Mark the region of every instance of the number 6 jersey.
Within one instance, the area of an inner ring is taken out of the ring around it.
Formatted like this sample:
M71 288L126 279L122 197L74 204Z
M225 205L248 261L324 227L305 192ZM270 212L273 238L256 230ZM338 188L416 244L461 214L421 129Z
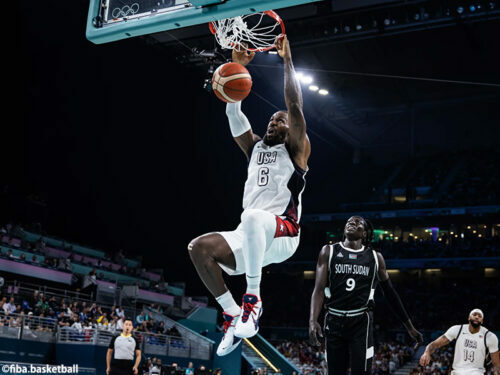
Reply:
M285 144L279 144L272 146L268 146L262 140L255 143L249 163L248 168L248 176L245 184L243 200L243 209L260 209L271 213L278 216L285 216L299 222L301 213L301 195L305 186L305 171L295 164L291 157L288 149Z
M487 352L492 353L498 352L498 339L494 333L488 331L485 327L481 326L478 332L474 334L470 332L468 323L465 325L457 325L453 326L444 334L447 339L451 341L456 339L455 350L453 365L454 374L459 375L471 373L474 371L481 373L485 372L484 366Z

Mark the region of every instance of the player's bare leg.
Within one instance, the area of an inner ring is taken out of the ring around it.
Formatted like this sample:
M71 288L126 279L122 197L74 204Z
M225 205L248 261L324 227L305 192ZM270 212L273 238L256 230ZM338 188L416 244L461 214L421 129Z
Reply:
M232 269L236 269L236 261L232 251L224 238L219 233L211 233L199 237L190 242L188 248L190 257L200 277L207 288L212 294L223 309L224 323L224 336L217 350L217 354L220 356L228 354L236 348L241 340L234 336L234 329L240 313L240 308L236 303L230 292L225 284L222 274L222 270L219 264L220 263Z

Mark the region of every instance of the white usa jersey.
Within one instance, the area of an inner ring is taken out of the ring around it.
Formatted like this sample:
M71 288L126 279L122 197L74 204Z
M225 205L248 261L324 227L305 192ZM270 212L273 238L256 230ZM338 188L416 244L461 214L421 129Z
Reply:
M248 176L245 184L243 202L243 209L260 209L271 213L278 216L285 216L299 222L301 213L301 195L305 186L305 175L307 171L303 170L297 165L293 161L285 144L280 144L272 146L268 146L261 140L254 145L250 159L248 169Z
M487 352L492 353L498 351L498 340L496 336L493 332L489 332L486 328L481 326L479 331L474 334L470 332L468 324L462 326L458 325L452 327L445 333L445 337L451 341L456 340L453 367L453 375L478 374L483 374L485 370L484 366Z

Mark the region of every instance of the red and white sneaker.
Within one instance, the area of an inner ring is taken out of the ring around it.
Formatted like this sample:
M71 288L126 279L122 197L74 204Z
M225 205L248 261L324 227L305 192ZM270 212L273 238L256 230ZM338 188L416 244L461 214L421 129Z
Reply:
M236 324L234 335L238 337L243 338L248 338L252 337L256 335L259 329L258 323L262 312L262 302L256 295L250 294L244 294L243 299L243 304L241 312L241 317Z
M217 352L217 356L224 356L232 352L238 346L241 341L241 338L235 337L234 333L236 321L240 320L238 315L233 316L227 313L223 312L224 322L223 327L224 331L224 335L218 347Z

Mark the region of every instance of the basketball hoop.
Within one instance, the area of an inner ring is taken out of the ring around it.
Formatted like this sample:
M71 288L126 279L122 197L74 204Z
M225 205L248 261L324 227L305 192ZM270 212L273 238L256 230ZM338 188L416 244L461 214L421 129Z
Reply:
M215 21L209 23L209 27L219 44L225 49L239 49L241 45L247 45L246 50L252 52L262 52L267 51L275 47L276 38L280 35L285 34L285 27L283 22L279 15L272 10Z

